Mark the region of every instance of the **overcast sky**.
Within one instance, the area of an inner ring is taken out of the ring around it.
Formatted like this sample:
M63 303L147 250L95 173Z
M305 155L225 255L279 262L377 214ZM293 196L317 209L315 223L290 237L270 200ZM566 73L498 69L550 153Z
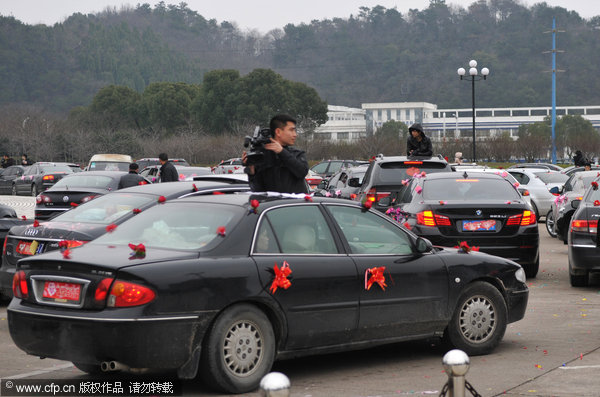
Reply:
M263 33L275 28L281 28L288 23L298 24L302 22L308 23L315 19L347 18L352 14L357 15L361 6L371 7L379 5L389 8L395 8L402 13L406 13L410 8L422 10L428 7L429 0L382 0L376 1L358 0L193 0L187 0L188 7L208 19L215 19L220 22L225 20L236 23L241 30L256 29ZM0 15L11 16L27 24L36 24L41 23L49 25L62 21L74 13L79 12L84 14L100 12L107 7L115 7L119 10L123 4L133 7L140 3L148 3L154 6L160 0L0 0ZM584 18L590 18L600 14L600 0L545 0L548 5L561 7L578 12ZM447 5L455 4L467 8L475 0L446 0ZM521 4L529 6L542 1L536 0L520 0ZM185 0L165 0L165 4L179 4Z

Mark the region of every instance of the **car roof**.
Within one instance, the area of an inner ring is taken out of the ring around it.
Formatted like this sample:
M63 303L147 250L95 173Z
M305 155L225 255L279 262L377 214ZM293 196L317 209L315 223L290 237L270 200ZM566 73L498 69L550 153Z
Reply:
M128 188L121 189L115 192L134 193L143 193L167 196L174 194L182 194L194 192L198 190L211 189L218 189L219 187L228 188L232 186L232 183L214 181L208 180L210 181L179 182L163 183L157 183L133 186ZM249 185L240 184L239 186L241 187Z
M424 161L442 163L449 164L441 155L433 156L389 156L379 155L374 158L374 161L381 162L395 162L418 161Z
M176 200L179 201L187 201L213 203L236 205L250 207L250 200L256 200L259 202L258 213L260 214L261 208L265 208L285 204L323 203L335 203L361 207L359 202L349 200L314 196L310 196L310 201L305 200L308 195L302 194L279 194L270 192L269 194L257 194L254 192L242 192L237 194L215 195L206 195L190 196Z
M477 170L469 171L465 171L461 170L456 172L442 172L427 174L426 178L427 180L444 179L458 179L463 178L467 179L471 177L476 177L479 179L492 179L505 180L502 176L491 172L477 172Z
M90 175L95 176L109 176L113 178L120 177L123 175L127 174L129 172L121 171L86 171L84 172L79 172L67 175L63 178L81 177L90 176Z

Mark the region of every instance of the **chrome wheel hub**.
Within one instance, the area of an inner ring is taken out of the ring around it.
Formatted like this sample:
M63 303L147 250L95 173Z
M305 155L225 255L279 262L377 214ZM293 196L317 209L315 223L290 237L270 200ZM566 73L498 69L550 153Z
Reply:
M479 296L470 298L464 305L461 310L459 321L460 330L464 337L471 342L476 343L480 343L485 341L491 337L496 327L496 314L495 309L490 301L483 297Z
M262 359L263 345L263 337L259 329L252 322L246 321L239 321L232 326L225 336L223 347L223 358L226 366L231 372L237 376L247 376L253 373Z

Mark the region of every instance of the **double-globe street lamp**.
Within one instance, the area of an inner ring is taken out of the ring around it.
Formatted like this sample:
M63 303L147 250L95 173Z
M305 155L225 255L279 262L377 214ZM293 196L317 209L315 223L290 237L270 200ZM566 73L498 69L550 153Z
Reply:
M489 73L489 68L482 68L480 74L477 68L477 63L474 59L469 62L469 77L465 77L466 72L464 68L459 68L457 72L461 80L471 81L472 85L472 128L473 150L473 162L476 162L476 132L475 121L476 117L475 112L475 81L483 79L484 81Z

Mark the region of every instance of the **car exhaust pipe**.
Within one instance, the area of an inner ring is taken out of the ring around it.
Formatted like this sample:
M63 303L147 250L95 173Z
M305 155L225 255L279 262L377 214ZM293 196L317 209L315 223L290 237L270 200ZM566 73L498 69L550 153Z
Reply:
M116 361L105 361L101 363L101 370L104 372L125 371L129 371L130 367L124 364L120 363Z

